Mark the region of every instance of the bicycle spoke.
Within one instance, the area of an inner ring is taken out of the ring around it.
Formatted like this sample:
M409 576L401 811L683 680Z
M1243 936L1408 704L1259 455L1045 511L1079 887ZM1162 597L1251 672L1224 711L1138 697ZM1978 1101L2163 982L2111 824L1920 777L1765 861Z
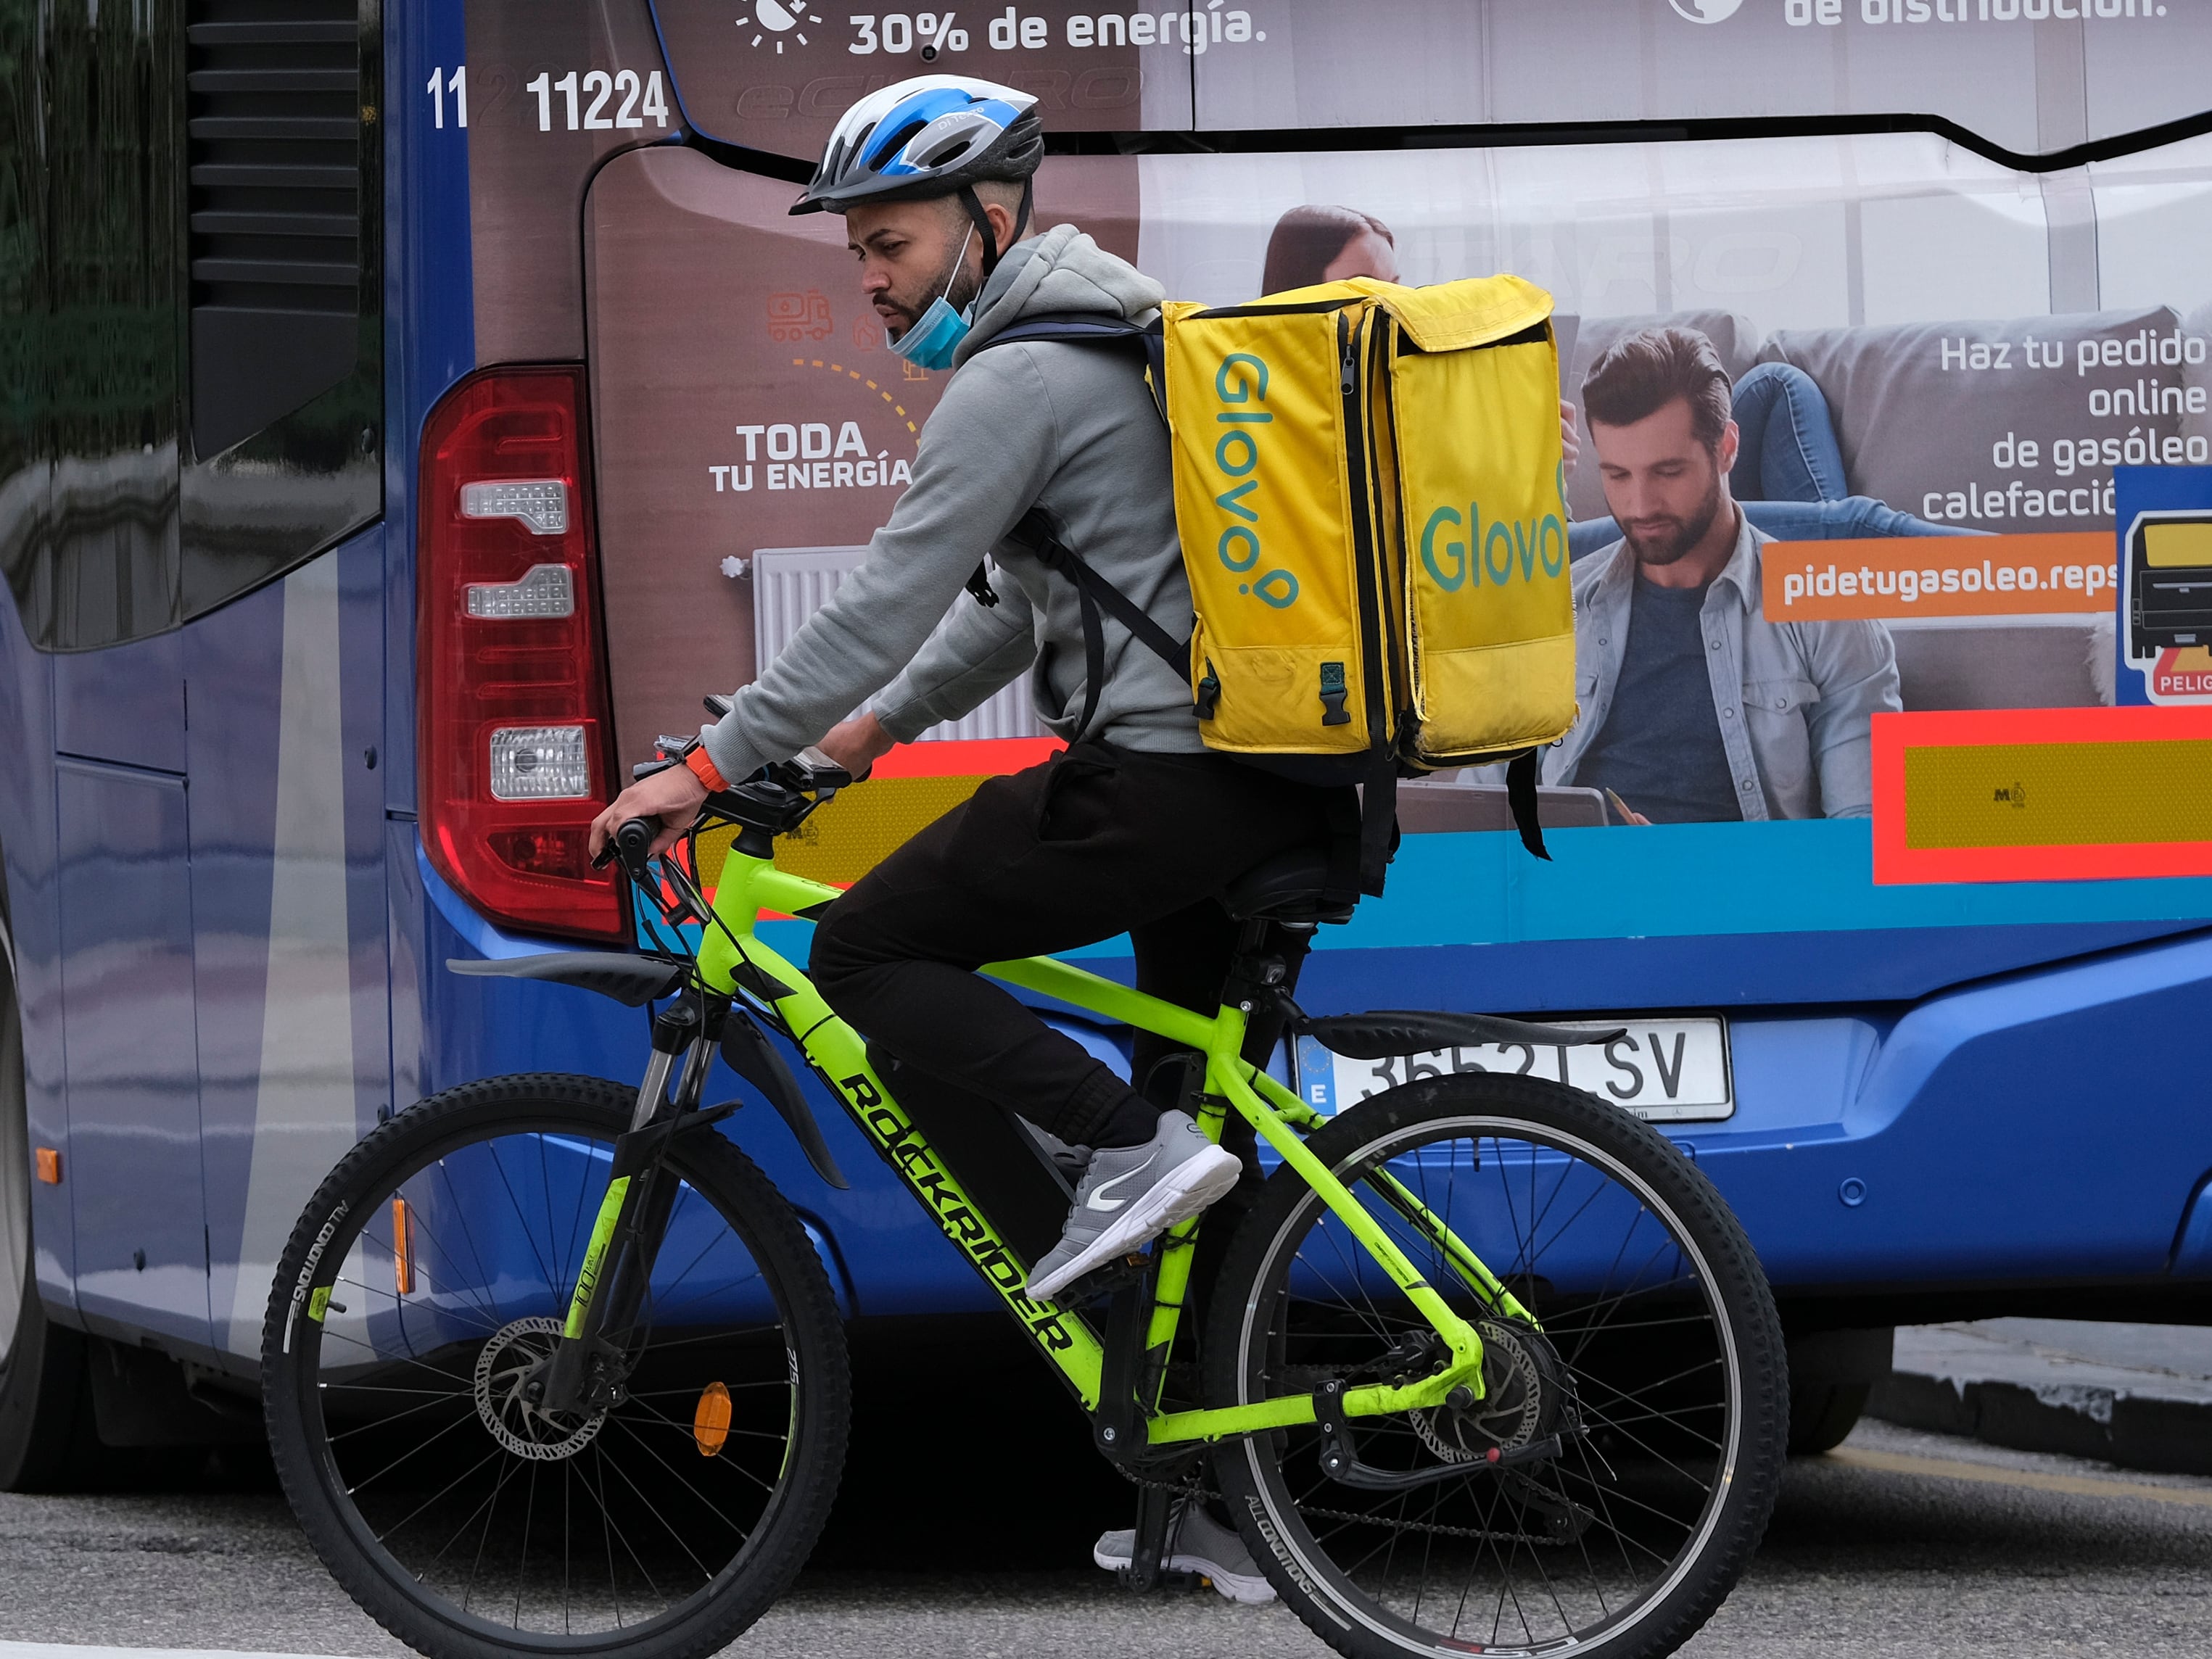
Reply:
M354 1224L324 1243L328 1251L406 1251L411 1281L357 1270L335 1281L353 1316L309 1324L301 1349L319 1458L332 1468L331 1492L361 1517L361 1535L389 1559L382 1575L416 1601L491 1620L521 1653L599 1633L662 1628L728 1578L789 1476L796 1443L787 1397L800 1382L785 1357L803 1351L786 1323L788 1291L727 1198L687 1172L697 1152L673 1153L662 1167L679 1185L659 1238L674 1241L658 1265L645 1257L646 1293L634 1327L602 1332L619 1374L586 1382L585 1401L549 1413L543 1391L562 1342L568 1282L606 1182L603 1139L529 1128L447 1143L346 1200ZM732 1403L716 1444L693 1421L695 1407L711 1389ZM392 1199L405 1195L405 1237L392 1237Z
M517 1231L526 1240L550 1297L558 1300L563 1287L555 1282L553 1267L544 1253L544 1242L539 1240L532 1230L515 1192L495 1143L490 1151L489 1162L500 1179L501 1186L518 1223Z
M1395 1492L1347 1486L1321 1468L1319 1436L1277 1437L1281 1515L1297 1516L1341 1581L1438 1643L1572 1651L1649 1603L1723 1492L1717 1474L1735 1405L1712 1285L1650 1194L1571 1144L1518 1135L1487 1124L1465 1130L1381 1130L1357 1166L1378 1187L1367 1207L1410 1262L1484 1334L1486 1398L1471 1404L1352 1419L1353 1454L1370 1468L1421 1471L1464 1460L1467 1474ZM1317 1202L1304 1198L1276 1238L1271 1311L1250 1399L1310 1391L1322 1378L1382 1378L1422 1347L1397 1346L1429 1325L1413 1306L1378 1290L1374 1259ZM1558 1453L1494 1474L1482 1459L1493 1431L1515 1444L1559 1433ZM1534 1318L1509 1317L1462 1270L1466 1250L1486 1262ZM1378 1186L1386 1170L1403 1192L1396 1204Z

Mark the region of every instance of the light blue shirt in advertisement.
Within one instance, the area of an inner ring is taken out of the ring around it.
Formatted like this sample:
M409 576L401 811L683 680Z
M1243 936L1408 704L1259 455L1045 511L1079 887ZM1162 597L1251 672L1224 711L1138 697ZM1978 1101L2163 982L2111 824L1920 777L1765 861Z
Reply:
M1869 817L1871 807L1870 716L1902 708L1894 650L1884 625L1871 620L1773 623L1763 614L1760 547L1769 540L1738 514L1738 537L1729 562L1706 589L1699 620L1714 711L1743 820ZM1543 751L1542 781L1574 785L1578 766L1613 712L1638 574L1637 562L1624 541L1616 541L1575 564L1573 578L1579 720L1559 745ZM1630 728L1616 725L1607 740L1617 744ZM1654 713L1655 741L1663 726ZM1623 708L1624 722L1638 712Z

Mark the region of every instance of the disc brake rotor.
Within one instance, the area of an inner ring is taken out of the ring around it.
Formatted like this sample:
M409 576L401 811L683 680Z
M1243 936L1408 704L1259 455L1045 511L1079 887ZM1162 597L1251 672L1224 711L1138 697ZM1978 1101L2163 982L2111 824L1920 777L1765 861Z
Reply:
M1528 1328L1494 1319L1478 1319L1474 1324L1484 1344L1485 1396L1465 1408L1445 1406L1409 1413L1410 1426L1432 1455L1444 1462L1467 1462L1486 1458L1492 1448L1510 1451L1547 1433L1559 1421L1564 1399L1563 1375L1546 1339Z
M596 1437L606 1417L604 1409L586 1417L544 1412L527 1397L528 1386L539 1376L562 1336L562 1322L552 1317L533 1316L510 1321L487 1341L477 1359L473 1376L473 1394L478 1417L495 1438L513 1455L532 1461L552 1462L573 1456Z

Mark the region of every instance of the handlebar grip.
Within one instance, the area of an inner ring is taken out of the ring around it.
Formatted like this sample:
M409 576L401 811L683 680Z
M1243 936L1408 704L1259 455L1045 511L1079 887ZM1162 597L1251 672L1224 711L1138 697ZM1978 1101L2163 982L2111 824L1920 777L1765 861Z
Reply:
M613 839L617 848L627 862L635 864L646 857L660 827L655 818L638 817L625 822L617 831Z

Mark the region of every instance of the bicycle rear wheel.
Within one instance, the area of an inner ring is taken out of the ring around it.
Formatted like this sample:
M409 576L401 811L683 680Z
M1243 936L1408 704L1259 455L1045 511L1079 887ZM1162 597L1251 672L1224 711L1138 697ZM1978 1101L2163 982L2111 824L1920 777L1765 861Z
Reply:
M636 1326L606 1334L630 1357L623 1388L603 1411L561 1416L532 1406L527 1381L556 1342L635 1091L592 1078L530 1074L465 1085L426 1101L369 1135L331 1175L301 1217L283 1259L264 1330L264 1400L275 1463L303 1528L328 1568L360 1604L399 1639L436 1659L615 1652L645 1659L692 1659L726 1646L786 1589L819 1536L841 1473L848 1427L849 1384L842 1328L823 1265L791 1206L738 1148L708 1129L673 1141L665 1167L681 1180Z
M1251 1436L1216 1453L1216 1474L1255 1560L1312 1630L1347 1656L1522 1652L1617 1659L1673 1652L1718 1607L1762 1534L1783 1468L1788 1385L1780 1326L1754 1253L1722 1200L1687 1158L1648 1126L1593 1097L1541 1079L1469 1073L1395 1088L1345 1113L1308 1142L1424 1276L1484 1337L1486 1396L1472 1403L1348 1420L1358 1481L1379 1471L1400 1489L1352 1483L1323 1469L1318 1427ZM1295 1171L1278 1172L1230 1248L1206 1342L1209 1401L1224 1406L1436 1374L1449 1358L1439 1339ZM1425 1211L1437 1217L1500 1278L1533 1318L1514 1317L1468 1283Z

